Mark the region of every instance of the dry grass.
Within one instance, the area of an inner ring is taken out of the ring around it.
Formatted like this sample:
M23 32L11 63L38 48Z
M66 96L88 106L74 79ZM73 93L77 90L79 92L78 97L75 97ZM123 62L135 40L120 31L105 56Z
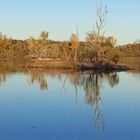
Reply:
M35 68L50 69L75 69L75 65L74 62L62 60L45 60L41 59L43 60L32 60L29 62L25 64L21 64L17 65L18 67L29 68Z

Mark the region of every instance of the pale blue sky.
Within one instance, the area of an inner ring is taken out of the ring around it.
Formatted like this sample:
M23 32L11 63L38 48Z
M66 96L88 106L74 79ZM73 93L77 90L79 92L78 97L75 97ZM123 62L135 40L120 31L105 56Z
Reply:
M95 24L96 18L96 9L100 4L100 0L0 0L0 31L4 33L13 38L21 39L25 39L30 36L38 37L40 32L44 29L50 33L50 39L61 40L68 40L71 34L76 31L76 26L78 23L80 39L83 40L85 37L87 32L93 30L93 24ZM108 14L106 20L105 29L106 35L112 35L116 37L118 41L118 44L124 44L133 42L138 39L140 39L140 0L102 0L108 7Z

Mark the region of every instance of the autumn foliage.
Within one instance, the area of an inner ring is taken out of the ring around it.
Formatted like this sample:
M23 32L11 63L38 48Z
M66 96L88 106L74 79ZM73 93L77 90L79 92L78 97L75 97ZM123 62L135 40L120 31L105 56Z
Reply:
M119 58L132 57L140 57L140 44L131 44L117 47L115 44L116 44L116 40L115 38L110 36L108 37L101 35L103 36L98 36L97 34L89 33L88 33L85 41L80 42L78 37L76 34L72 34L70 37L69 41L53 41L48 39L48 32L41 32L41 33L38 39L33 38L35 37L30 37L29 39L23 40L16 40L12 39L1 33L0 36L0 59L3 60L7 59L9 60L22 58L20 59L48 59L46 60L53 59L65 60L74 61L81 61L92 62L92 63L96 61L103 62L109 62L116 63L121 59Z

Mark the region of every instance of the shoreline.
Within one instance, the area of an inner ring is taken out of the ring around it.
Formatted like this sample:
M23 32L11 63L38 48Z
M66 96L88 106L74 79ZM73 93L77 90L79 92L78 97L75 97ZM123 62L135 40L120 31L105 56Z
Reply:
M93 63L89 62L78 62L63 60L55 60L49 59L51 60L45 59L31 59L33 60L28 60L24 61L25 60L15 62L16 63L10 63L10 61L8 61L7 65L6 63L6 67L13 68L17 68L34 69L61 69L79 71L84 71L88 70L99 71L105 72L120 71L124 71L131 70L133 69L125 65L114 64L108 63L103 63L97 62ZM0 61L1 62L3 62L3 66L6 61ZM23 61L23 63L21 62Z

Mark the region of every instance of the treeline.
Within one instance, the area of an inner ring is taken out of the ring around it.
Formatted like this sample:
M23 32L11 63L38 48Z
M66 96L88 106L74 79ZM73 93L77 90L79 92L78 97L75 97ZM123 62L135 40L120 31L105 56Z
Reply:
M115 47L116 45L116 38L112 37L101 36L95 33L88 33L86 38L84 42L80 42L78 37L76 34L72 34L68 40L69 41L53 41L48 39L48 32L41 32L39 38L37 39L30 37L29 39L23 40L16 40L9 38L1 33L0 36L0 59L15 59L19 58L34 59L61 59L65 60L84 61L88 61L92 62L97 61L104 62L112 62L116 63L119 61L120 57L139 57L140 55L140 46L139 44L135 44L123 46Z
M121 57L125 58L128 57L135 57L133 58L138 57L140 57L140 43L136 43L132 44L124 45L118 47L121 53Z

